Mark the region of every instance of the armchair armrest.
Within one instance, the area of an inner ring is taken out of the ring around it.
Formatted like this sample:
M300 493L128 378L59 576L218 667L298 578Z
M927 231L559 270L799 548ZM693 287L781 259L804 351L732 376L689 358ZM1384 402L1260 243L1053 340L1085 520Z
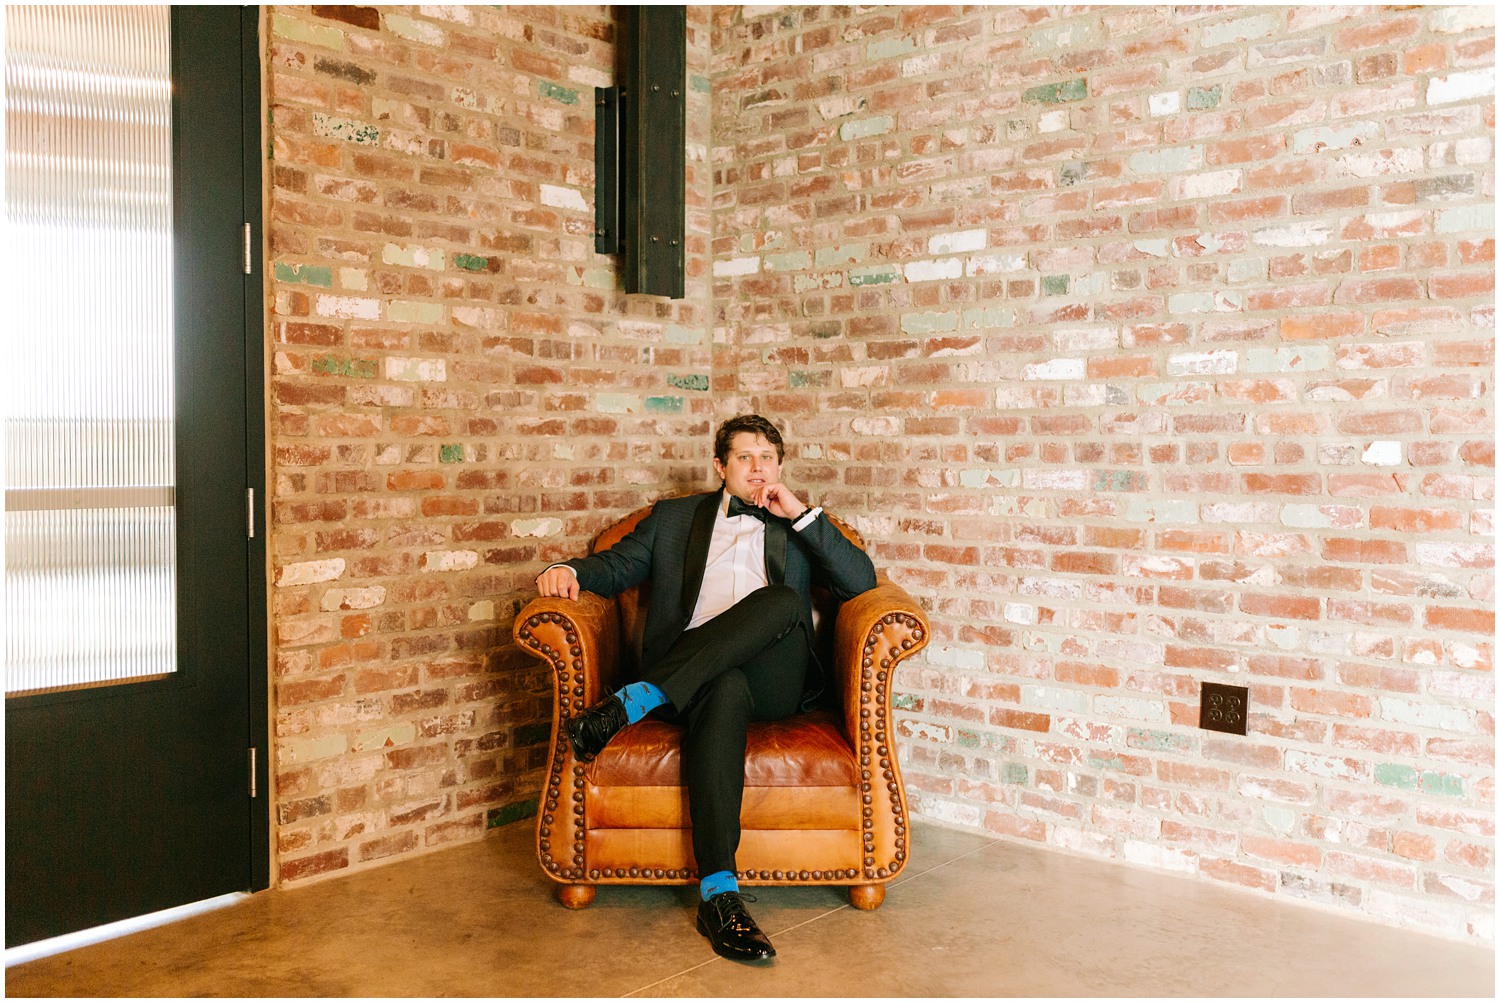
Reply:
M904 588L890 581L884 572L877 572L877 586L842 604L837 614L834 650L835 673L846 734L857 749L864 729L888 717L895 666L927 644L931 628L919 604Z
M554 722L578 714L603 698L605 690L613 681L619 659L619 626L615 603L594 593L582 592L577 600L539 596L528 603L514 621L513 635L518 647L547 662L556 674Z
M877 573L877 586L842 604L836 621L834 659L844 728L857 757L862 776L864 876L870 882L885 882L903 869L909 854L909 813L897 758L891 710L895 669L899 663L925 646L931 633L927 618L912 596L882 573ZM851 901L860 908L874 908L882 893L871 893L866 905L851 895Z
M553 713L548 778L538 817L538 859L548 876L559 882L579 881L584 877L583 789L584 779L563 732L564 722L598 702L617 669L619 645L619 624L616 604L594 593L582 592L577 600L540 596L527 604L513 622L513 635L517 646L551 665L555 675ZM564 899L575 907L588 903L592 891Z

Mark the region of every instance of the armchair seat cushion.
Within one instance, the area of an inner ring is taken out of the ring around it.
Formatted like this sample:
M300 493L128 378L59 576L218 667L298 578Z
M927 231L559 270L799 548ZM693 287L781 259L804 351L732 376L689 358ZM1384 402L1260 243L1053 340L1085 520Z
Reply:
M852 747L835 718L827 711L815 711L779 721L755 723L749 728L746 759L746 788L777 787L810 788L837 787L857 788L860 778ZM586 781L598 787L683 787L680 726L649 717L621 731L585 770Z

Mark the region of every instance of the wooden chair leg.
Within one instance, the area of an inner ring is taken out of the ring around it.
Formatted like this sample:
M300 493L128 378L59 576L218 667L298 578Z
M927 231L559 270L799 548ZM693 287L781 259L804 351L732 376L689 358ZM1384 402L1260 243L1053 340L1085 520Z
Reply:
M557 898L564 907L571 909L580 909L587 908L594 901L596 893L596 886L587 884L560 884L557 890Z
M866 910L873 910L879 907L884 901L886 891L884 883L849 886L848 892L851 905L857 909Z

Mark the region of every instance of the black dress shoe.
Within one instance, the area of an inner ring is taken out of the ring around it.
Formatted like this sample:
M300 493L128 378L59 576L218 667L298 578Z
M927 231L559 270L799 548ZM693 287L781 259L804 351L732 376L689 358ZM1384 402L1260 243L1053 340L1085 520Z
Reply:
M742 898L736 891L721 892L699 903L697 911L697 929L708 938L714 951L722 957L739 961L752 961L773 958L777 952L745 909Z
M567 727L568 738L578 760L588 762L594 759L616 733L626 726L628 719L624 705L617 697L611 696L568 722Z

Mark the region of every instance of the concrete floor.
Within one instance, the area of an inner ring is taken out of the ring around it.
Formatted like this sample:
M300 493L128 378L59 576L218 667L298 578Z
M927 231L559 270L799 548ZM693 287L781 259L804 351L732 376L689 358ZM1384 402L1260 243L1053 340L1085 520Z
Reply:
M225 909L11 968L4 988L7 996L955 996L1328 996L1491 997L1495 989L1494 951L1346 918L1200 882L918 824L912 862L875 913L855 912L836 889L761 889L751 911L779 949L774 962L754 967L719 960L693 928L691 889L605 888L590 909L572 913L559 906L533 857L531 828L517 823L484 841L293 890L264 892Z

